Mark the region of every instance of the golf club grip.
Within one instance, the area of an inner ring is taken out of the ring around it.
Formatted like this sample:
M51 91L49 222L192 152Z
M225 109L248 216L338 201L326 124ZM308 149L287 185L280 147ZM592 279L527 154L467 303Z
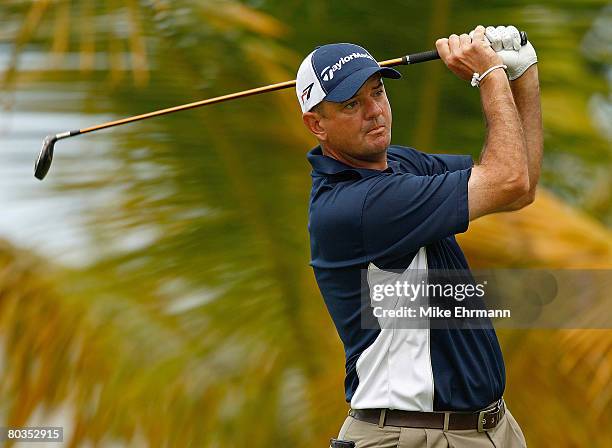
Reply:
M440 57L437 50L431 50L408 55L406 57L406 64L412 64L424 62L433 60L440 59Z
M429 50L431 51L426 51L408 55L403 58L401 63L406 65L430 61L432 60L441 59L437 51L438 50ZM527 43L528 39L527 33L524 31L520 31L521 42L521 46L523 46Z

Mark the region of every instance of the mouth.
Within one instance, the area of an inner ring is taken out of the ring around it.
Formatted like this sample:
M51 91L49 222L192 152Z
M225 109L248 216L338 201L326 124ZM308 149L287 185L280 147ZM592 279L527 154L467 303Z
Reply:
M367 132L366 134L374 134L382 132L387 128L383 125L381 126L379 126Z

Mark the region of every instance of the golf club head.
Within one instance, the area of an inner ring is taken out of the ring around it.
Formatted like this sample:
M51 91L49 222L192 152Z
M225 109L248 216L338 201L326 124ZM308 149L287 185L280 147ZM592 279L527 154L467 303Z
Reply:
M52 162L54 146L58 138L54 135L50 135L44 138L43 144L37 159L35 166L35 177L39 179L39 180L43 180L50 168Z

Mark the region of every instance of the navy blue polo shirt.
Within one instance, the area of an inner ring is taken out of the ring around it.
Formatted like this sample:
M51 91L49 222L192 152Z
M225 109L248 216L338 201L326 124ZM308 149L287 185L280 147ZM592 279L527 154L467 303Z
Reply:
M499 344L494 329L460 329L389 330L377 328L363 328L360 317L361 301L361 270L373 266L382 269L470 269L454 235L468 230L468 186L472 165L471 156L425 154L409 147L389 146L387 154L388 168L384 170L360 169L351 167L323 154L319 146L307 153L312 167L312 188L309 206L309 228L311 248L311 265L326 305L344 345L346 361L345 396L353 408L383 408L428 411L471 411L481 409L501 398L505 385L505 369Z

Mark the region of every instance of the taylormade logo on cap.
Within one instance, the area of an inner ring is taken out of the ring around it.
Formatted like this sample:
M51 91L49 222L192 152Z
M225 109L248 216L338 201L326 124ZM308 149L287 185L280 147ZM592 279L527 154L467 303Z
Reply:
M296 94L303 113L309 111L323 100L334 102L343 102L355 95L359 89L369 77L376 73L381 73L383 77L397 78L401 77L400 73L390 68L382 68L366 49L357 45L349 43L337 43L318 47L307 56L300 65L296 79Z
M366 53L353 53L349 55L339 59L332 67L328 66L324 68L320 75L324 81L328 81L332 79L334 75L333 72L342 69L343 65L351 61L355 58L368 58L374 60L372 56Z

